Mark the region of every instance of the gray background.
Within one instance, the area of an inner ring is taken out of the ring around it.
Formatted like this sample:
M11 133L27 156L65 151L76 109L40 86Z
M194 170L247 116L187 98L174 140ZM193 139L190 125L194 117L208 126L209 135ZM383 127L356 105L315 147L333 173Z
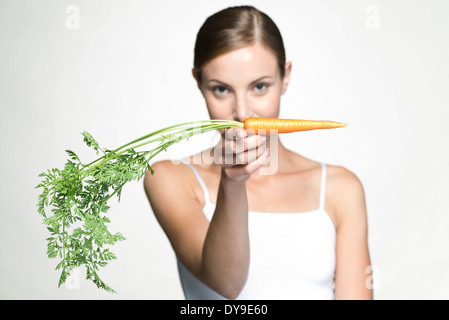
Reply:
M110 213L112 230L122 232L128 239L111 249L119 257L100 273L103 279L120 293L114 296L101 291L85 280L84 268L74 275L65 287L57 288L59 273L53 270L58 261L46 258L46 240L48 233L36 211L38 174L48 168L62 166L65 162L65 149L74 149L84 160L95 157L82 143L81 131L87 130L105 146L111 148L164 126L186 121L208 119L207 110L190 73L196 32L208 15L230 5L253 4L274 18L283 35L288 57L293 63L293 73L290 86L282 102L281 117L337 120L348 123L350 127L330 132L312 132L282 136L287 147L315 160L345 166L357 174L364 184L369 216L369 241L375 277L375 297L382 299L449 299L449 205L447 199L449 187L448 152L449 89L448 1L361 0L317 1L174 1L0 0L0 139L1 143L0 188L0 299L183 299L174 255L148 204L140 182L131 183L124 188L121 204L114 202ZM215 136L206 136L175 147L157 159L178 158L213 144Z

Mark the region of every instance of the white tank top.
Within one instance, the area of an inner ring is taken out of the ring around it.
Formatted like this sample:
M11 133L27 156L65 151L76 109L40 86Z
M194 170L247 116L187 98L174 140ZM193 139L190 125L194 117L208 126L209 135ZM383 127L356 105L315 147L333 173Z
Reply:
M293 213L279 213L249 212L250 262L248 277L246 284L237 299L330 299L334 299L334 282L336 231L333 223L324 209L326 182L326 165L322 163L319 207L312 211ZM181 261L177 259L179 275L185 297L189 300L202 299L226 299L200 281L184 267ZM205 199L204 213L210 222L216 206L210 202L208 190L203 180L194 166L183 161L192 168L203 190Z

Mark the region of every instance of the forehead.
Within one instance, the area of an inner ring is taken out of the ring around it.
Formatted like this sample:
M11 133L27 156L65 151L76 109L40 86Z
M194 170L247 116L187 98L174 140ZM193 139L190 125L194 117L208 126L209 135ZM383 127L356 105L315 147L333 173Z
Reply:
M238 83L251 81L265 76L276 77L279 72L275 55L267 48L259 44L255 44L250 46L245 47L220 55L212 60L204 66L202 74L206 81L213 79L228 83Z

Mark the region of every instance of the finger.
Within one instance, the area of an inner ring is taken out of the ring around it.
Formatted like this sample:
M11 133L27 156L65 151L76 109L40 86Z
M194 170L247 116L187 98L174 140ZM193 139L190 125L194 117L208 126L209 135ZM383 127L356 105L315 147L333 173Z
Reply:
M266 141L267 137L263 135L255 135L253 136L249 136L246 138L239 140L235 141L235 147L232 151L236 153L248 151L259 148L263 146L266 146Z
M247 135L246 131L242 128L238 127L232 127L234 128L230 128L225 131L225 139L229 141L235 140L239 140L245 138Z
M248 145L247 143L247 149L252 149L261 147L266 145L267 136L265 135L255 135L247 138Z
M249 164L245 166L248 173L251 174L258 170L259 169L267 163L269 158L268 155L268 151L265 149L259 157L252 162L248 163Z
M228 155L233 157L242 153L256 149L266 146L266 136L260 136L251 136L243 139L237 140L224 140L222 139L221 143L221 147L219 153L223 155Z
M236 164L245 164L243 165L249 164L255 161L261 156L263 155L265 151L265 147L261 145L261 147L249 150L243 153L237 154L235 158L236 160Z
M228 156L227 160L228 159L232 159L233 163L237 164L238 165L245 165L249 163L254 161L265 152L266 146L266 145L262 143L263 144L257 145L253 148L252 148L245 150L238 150L237 148L237 152L231 156ZM236 145L238 142L237 140Z
M263 166L268 162L268 152L262 152L262 154L253 161L245 165L240 165L228 166L227 169L230 175L235 177L240 176L248 176L252 174Z

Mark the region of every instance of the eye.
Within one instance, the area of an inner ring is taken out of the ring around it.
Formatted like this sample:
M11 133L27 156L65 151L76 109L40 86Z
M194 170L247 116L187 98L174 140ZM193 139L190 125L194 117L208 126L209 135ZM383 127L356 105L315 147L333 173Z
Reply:
M228 91L226 87L222 86L217 86L213 88L213 90L214 92L220 94L224 94L228 92L226 91Z
M260 83L256 84L254 88L256 89L254 90L260 92L266 90L267 86L265 83Z

